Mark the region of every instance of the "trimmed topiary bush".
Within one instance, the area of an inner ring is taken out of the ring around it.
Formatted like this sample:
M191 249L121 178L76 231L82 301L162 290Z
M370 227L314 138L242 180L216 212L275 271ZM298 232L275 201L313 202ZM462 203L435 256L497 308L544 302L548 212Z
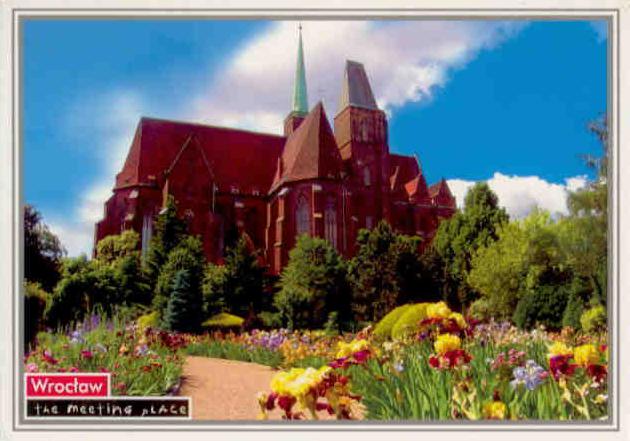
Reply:
M154 328L158 327L159 321L159 315L158 311L153 311L138 317L137 322L139 328L144 329L149 327Z
M580 319L583 331L590 333L603 330L605 328L607 319L606 312L605 308L601 305L597 305L585 311L582 315Z
M429 304L430 303L419 303L413 305L405 311L395 323L392 329L391 335L393 339L401 339L414 333L417 328L419 322L426 318L426 310Z
M231 314L223 312L215 315L211 317L201 325L205 327L226 328L238 328L242 326L245 320L238 316Z
M377 338L382 339L387 339L391 338L392 333L392 329L396 323L405 312L414 305L412 304L406 304L397 307L392 310L387 314L375 325L373 333Z

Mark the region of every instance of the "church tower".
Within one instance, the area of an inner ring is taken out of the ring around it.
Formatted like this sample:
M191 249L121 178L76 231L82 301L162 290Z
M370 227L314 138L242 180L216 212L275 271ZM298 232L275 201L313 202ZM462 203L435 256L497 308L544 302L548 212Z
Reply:
M302 37L302 27L300 23L299 28L299 34L297 60L296 67L291 111L284 121L284 135L288 137L292 133L293 133L305 118L308 113L308 105L306 81Z
M378 108L364 66L358 62L347 60L346 63L338 112L334 119L335 137L343 160L348 165L357 184L362 190L359 196L364 212L359 214L359 227L372 228L381 219L389 220L389 150L387 136L387 122L385 113Z

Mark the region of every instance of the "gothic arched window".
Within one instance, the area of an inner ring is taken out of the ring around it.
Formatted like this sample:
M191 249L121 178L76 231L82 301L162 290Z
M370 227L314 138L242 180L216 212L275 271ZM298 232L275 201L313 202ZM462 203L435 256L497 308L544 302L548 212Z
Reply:
M326 240L330 242L336 249L337 245L337 230L336 207L335 200L331 197L327 199L324 213L325 227L324 235Z
M300 195L297 202L296 211L296 235L306 234L310 236L310 209L309 204L307 199L304 195Z
M364 185L366 186L370 186L371 184L371 175L369 167L365 167L363 171L363 175Z
M145 214L143 218L142 234L141 241L141 250L142 257L145 257L148 250L149 244L151 240L153 231L152 218L152 214Z

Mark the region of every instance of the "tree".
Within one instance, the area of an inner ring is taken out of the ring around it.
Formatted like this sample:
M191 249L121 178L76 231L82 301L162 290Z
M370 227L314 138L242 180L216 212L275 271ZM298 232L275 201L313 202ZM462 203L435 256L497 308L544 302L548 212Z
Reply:
M118 235L109 235L99 241L96 246L96 258L101 262L105 264L109 264L129 256L138 256L139 234L132 230L126 230Z
M142 268L140 254L138 247L140 239L138 233L132 230L127 230L118 235L110 235L98 242L95 263L95 269L105 269L105 272L113 271L113 277L116 281L118 293L116 304L148 304L151 300L150 284Z
M173 331L194 333L200 330L202 319L202 299L199 287L194 287L198 282L193 274L185 269L178 269L171 283L171 290L163 321L166 329Z
M48 324L53 327L66 325L74 320L80 320L93 304L91 297L97 294L99 298L101 293L96 293L94 275L86 256L83 255L76 258L67 258L62 260L61 271L61 279L55 288L46 306L45 316Z
M201 242L198 237L188 236L184 236L180 243L174 248L170 252L161 268L156 285L155 292L153 299L153 306L154 310L158 311L163 320L165 317L165 312L173 289L172 284L175 277L179 271L184 270L187 272L186 280L189 285L188 289L198 294L200 299L202 298L202 287L203 275L205 264L205 259ZM203 304L202 300L200 302L199 309L201 314Z
M607 260L608 218L607 201L608 193L607 182L608 130L607 119L603 116L589 124L589 130L597 137L600 142L603 152L601 158L590 155L584 157L587 166L595 172L595 178L587 182L585 186L569 193L567 200L569 214L559 221L562 248L566 254L567 261L574 271L590 288L593 302L606 304L607 298Z
M468 279L468 283L487 300L487 305L490 311L496 318L507 319L513 316L516 324L527 328L538 322L558 328L569 296L572 273L561 252L557 223L554 222L548 212L536 209L524 219L505 224L499 228L497 240L477 250L472 259ZM544 306L545 297L548 301Z
M498 239L484 247L480 247L473 255L471 259L471 269L468 276L467 283L487 301L487 307L497 319L505 319L510 318L523 292L523 285L527 272L527 249L529 244L528 239L524 230L519 222L511 222L503 225L497 231Z
M265 268L261 262L259 251L255 249L251 239L244 233L236 242L234 246L227 249L225 260L225 276L223 288L223 298L228 311L238 316L246 318L246 326L250 325L262 308L268 305L272 301L265 293Z
M470 270L472 256L477 249L496 240L498 228L509 220L506 210L498 206L498 198L485 182L478 182L466 194L464 207L463 211L457 213L450 219L443 221L439 227L433 242L433 246L443 262L443 297L452 307L465 306L475 299L478 295L467 282L468 274Z
M27 351L29 344L33 342L38 332L43 330L44 314L47 302L48 302L49 294L41 288L40 284L36 282L27 282L24 284L25 294L24 298L25 302L25 334L24 347Z
M204 308L205 316L209 317L218 313L227 312L228 308L225 296L225 290L228 271L225 265L217 265L210 262L206 267L202 286L202 290L204 302Z
M569 295L569 285L557 279L563 275L554 273L552 277L556 279L546 284L540 284L523 296L518 303L513 315L514 324L520 328L527 329L531 328L537 325L543 325L549 329L558 329L562 327L563 314L566 308ZM567 273L563 276L567 277Z
M352 291L352 302L356 321L362 322L371 321L377 321L401 302L412 300L419 300L423 294L418 292L422 271L419 253L420 238L396 234L387 222L381 221L373 230L361 229L357 239L358 253L349 263L348 270L348 278Z
M26 280L39 283L45 291L50 291L54 288L58 281L60 276L59 268L61 263L61 259L65 256L66 252L57 236L52 233L47 225L43 223L41 215L33 206L26 204L24 214L24 247L25 259L24 276Z
M348 319L348 308L350 301L346 281L346 263L329 242L321 238L313 238L302 234L297 240L296 246L289 252L289 262L282 272L279 284L281 289L275 295L274 304L290 329L301 328L321 328L331 319L329 326L339 328L340 322Z
M177 207L176 202L173 196L169 195L164 207L157 217L155 224L155 234L152 236L144 263L146 273L153 289L161 271L161 267L166 261L169 254L181 241L187 233L187 227L185 222L177 216Z

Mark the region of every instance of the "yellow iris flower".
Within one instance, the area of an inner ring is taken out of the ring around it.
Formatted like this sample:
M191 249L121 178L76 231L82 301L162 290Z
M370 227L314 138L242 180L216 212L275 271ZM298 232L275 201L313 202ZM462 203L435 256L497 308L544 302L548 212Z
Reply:
M499 401L495 401L484 404L483 411L484 418L489 419L505 419L507 412L507 406L503 402Z
M448 352L454 350L461 348L461 341L459 337L455 335L449 334L442 334L438 335L434 343L434 349L438 355L443 355Z
M426 313L428 318L448 318L452 312L445 302L441 301L441 302L434 303L427 306Z
M600 359L600 355L594 345L590 344L586 344L575 348L574 351L574 357L575 361L578 365L585 366L598 363Z
M573 350L565 344L562 342L556 342L550 346L548 350L549 350L548 358L549 357L550 358L554 356L561 355L566 355L568 356L573 355Z

